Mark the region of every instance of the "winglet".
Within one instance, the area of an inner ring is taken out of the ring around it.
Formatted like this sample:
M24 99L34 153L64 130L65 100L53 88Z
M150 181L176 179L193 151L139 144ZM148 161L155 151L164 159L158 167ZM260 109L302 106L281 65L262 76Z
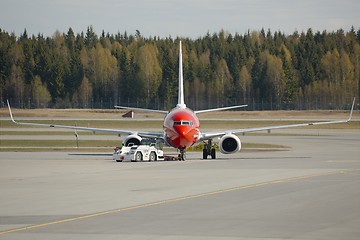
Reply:
M351 109L350 114L350 115L347 121L350 121L352 117L354 107L355 103L355 99L357 98L354 97Z
M186 106L184 100L184 96L183 79L183 73L182 56L182 45L180 40L179 57L179 83L178 98L178 102L177 107L180 108L186 108Z
M14 119L12 113L9 102L7 99L7 103L10 115L11 120L13 123L17 123Z

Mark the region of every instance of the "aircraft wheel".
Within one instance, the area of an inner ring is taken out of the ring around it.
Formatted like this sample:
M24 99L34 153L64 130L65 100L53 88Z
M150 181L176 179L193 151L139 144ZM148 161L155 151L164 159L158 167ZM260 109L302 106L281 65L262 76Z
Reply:
M213 147L213 149L211 149L211 155L212 159L216 159L216 151Z
M141 152L137 152L135 156L135 160L138 161L142 161L143 159L142 153Z
M204 148L203 151L203 159L207 159L208 154L207 149Z
M156 153L155 152L151 152L150 154L149 161L156 161L157 159Z

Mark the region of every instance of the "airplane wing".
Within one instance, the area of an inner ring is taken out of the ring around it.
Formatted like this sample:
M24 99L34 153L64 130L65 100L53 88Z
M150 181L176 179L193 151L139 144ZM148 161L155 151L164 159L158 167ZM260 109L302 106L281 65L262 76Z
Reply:
M34 126L43 127L57 128L70 129L87 131L94 132L104 132L118 134L129 135L133 135L133 134L137 135L141 137L154 138L163 138L163 133L149 132L134 131L128 130L113 129L101 128L93 128L85 127L73 126L61 125L51 124L43 123L45 124L37 123L23 122L19 122L14 120L9 102L8 100L7 102L11 120L14 123L20 125Z
M198 141L201 141L218 137L220 137L227 134L238 134L252 132L268 130L277 129L281 129L299 127L307 126L322 125L328 124L345 123L350 121L352 117L354 107L355 103L355 98L354 98L351 109L350 114L348 119L331 121L316 122L308 123L293 124L285 125L273 126L254 128L239 129L229 130L220 132L207 132L201 133Z

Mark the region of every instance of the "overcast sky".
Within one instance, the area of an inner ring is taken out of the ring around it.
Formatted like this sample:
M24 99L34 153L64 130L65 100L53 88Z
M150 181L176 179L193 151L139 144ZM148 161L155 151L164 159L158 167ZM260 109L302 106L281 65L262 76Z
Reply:
M178 37L184 37L197 38L203 36L208 32L213 33L223 29L228 32L244 34L249 30L271 29L272 32L279 31L289 34L297 30L301 32L311 28L315 31L320 30L332 31L342 28L347 32L353 25L357 31L360 27L360 0L354 0L0 0L0 28L8 32L14 32L19 36L26 28L29 34L43 34L47 36L52 36L56 30L67 32L70 26L75 33L86 32L87 27L91 25L98 34L103 30L112 34L127 32L132 35L138 29L143 36Z

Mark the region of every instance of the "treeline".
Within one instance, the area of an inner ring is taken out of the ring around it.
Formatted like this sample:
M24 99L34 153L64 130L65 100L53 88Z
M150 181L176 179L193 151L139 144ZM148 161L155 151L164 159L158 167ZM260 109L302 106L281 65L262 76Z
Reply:
M264 30L232 35L222 31L196 39L183 39L183 56L185 91L185 101L189 107L200 109L246 103L250 105L249 109L343 109L349 105L353 96L359 99L360 85L360 31L353 28L347 32L341 29L335 32L313 32L311 28L304 32L295 32L290 35ZM138 31L133 35L119 33L115 35L103 32L98 37L90 26L85 33L75 34L71 28L65 33L56 32L52 37L45 37L41 34L29 36L26 31L18 37L0 29L0 97L2 106L9 98L14 106L28 108L39 107L112 108L115 104L162 109L169 109L176 103L178 84L178 56L179 38L174 39L170 37L163 39L155 37L144 38Z

